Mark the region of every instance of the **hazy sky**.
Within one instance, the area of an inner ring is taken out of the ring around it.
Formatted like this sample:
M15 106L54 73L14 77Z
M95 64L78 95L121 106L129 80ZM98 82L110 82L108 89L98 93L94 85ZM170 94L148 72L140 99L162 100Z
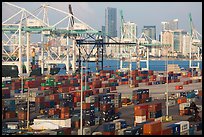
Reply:
M190 31L189 18L189 13L191 13L194 25L199 33L202 34L202 2L49 2L50 5L65 11L68 9L68 4L72 5L74 15L92 27L98 30L101 30L101 26L105 24L105 8L110 7L117 8L118 33L119 32L120 22L120 14L119 10L123 10L124 20L133 22L137 24L139 33L140 35L142 29L144 25L156 25L157 33L157 40L158 38L158 34L161 30L161 21L169 21L173 19L179 19L179 28L185 30L189 32ZM13 2L13 3L26 9L32 11L39 7L43 3L39 2ZM4 7L2 15L6 14L9 11L5 11ZM57 20L58 15L51 16Z

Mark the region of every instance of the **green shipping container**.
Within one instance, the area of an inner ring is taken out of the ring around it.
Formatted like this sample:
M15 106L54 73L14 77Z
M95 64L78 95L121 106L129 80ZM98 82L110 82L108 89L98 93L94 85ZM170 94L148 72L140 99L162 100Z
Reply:
M142 80L142 77L136 77L136 80Z

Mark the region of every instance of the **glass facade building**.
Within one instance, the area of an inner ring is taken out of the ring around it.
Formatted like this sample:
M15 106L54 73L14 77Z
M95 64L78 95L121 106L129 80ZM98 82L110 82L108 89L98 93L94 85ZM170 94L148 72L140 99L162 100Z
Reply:
M105 30L108 35L108 36L113 37L117 37L117 9L115 8L107 7L105 10Z

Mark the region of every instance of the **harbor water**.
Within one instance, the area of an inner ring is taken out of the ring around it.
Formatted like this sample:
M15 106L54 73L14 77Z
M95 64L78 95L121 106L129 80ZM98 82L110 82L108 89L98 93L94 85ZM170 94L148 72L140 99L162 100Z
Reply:
M166 61L164 60L150 60L149 63L149 69L155 71L165 71L166 69ZM115 59L115 60L108 59L104 59L104 64L103 62L104 68L104 70L114 70L114 71L120 68L120 61ZM180 68L188 69L189 67L189 61L187 60L170 60L169 59L168 64L178 64ZM87 66L91 72L96 72L96 63L94 62L90 62L86 64L88 65ZM129 67L129 62L123 62L123 68L125 68ZM66 72L66 70L65 69L61 69L59 73L57 74L65 74ZM136 69L136 62L132 62L132 68L133 70ZM142 68L146 67L146 63L145 62L141 62L140 65ZM198 61L199 63L199 68L202 69L202 61ZM63 68L66 66L63 64L59 64L58 66L61 68ZM195 66L197 65L197 62L195 61L194 60L192 65ZM84 66L86 66L85 62L83 65ZM100 66L100 61L99 64Z

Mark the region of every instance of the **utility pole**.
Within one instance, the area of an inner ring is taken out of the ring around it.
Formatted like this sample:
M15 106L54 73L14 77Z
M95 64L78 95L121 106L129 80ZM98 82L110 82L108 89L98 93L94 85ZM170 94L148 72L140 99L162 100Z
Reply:
M83 82L83 63L81 60L81 102L80 109L81 107L80 112L80 132L82 136L83 134L83 130L82 127L83 129L82 125L83 121L82 123L82 108L83 94L83 88L82 90Z
M168 48L167 46L167 50L166 63L166 116L169 116L169 114L168 111L169 113L168 106Z

